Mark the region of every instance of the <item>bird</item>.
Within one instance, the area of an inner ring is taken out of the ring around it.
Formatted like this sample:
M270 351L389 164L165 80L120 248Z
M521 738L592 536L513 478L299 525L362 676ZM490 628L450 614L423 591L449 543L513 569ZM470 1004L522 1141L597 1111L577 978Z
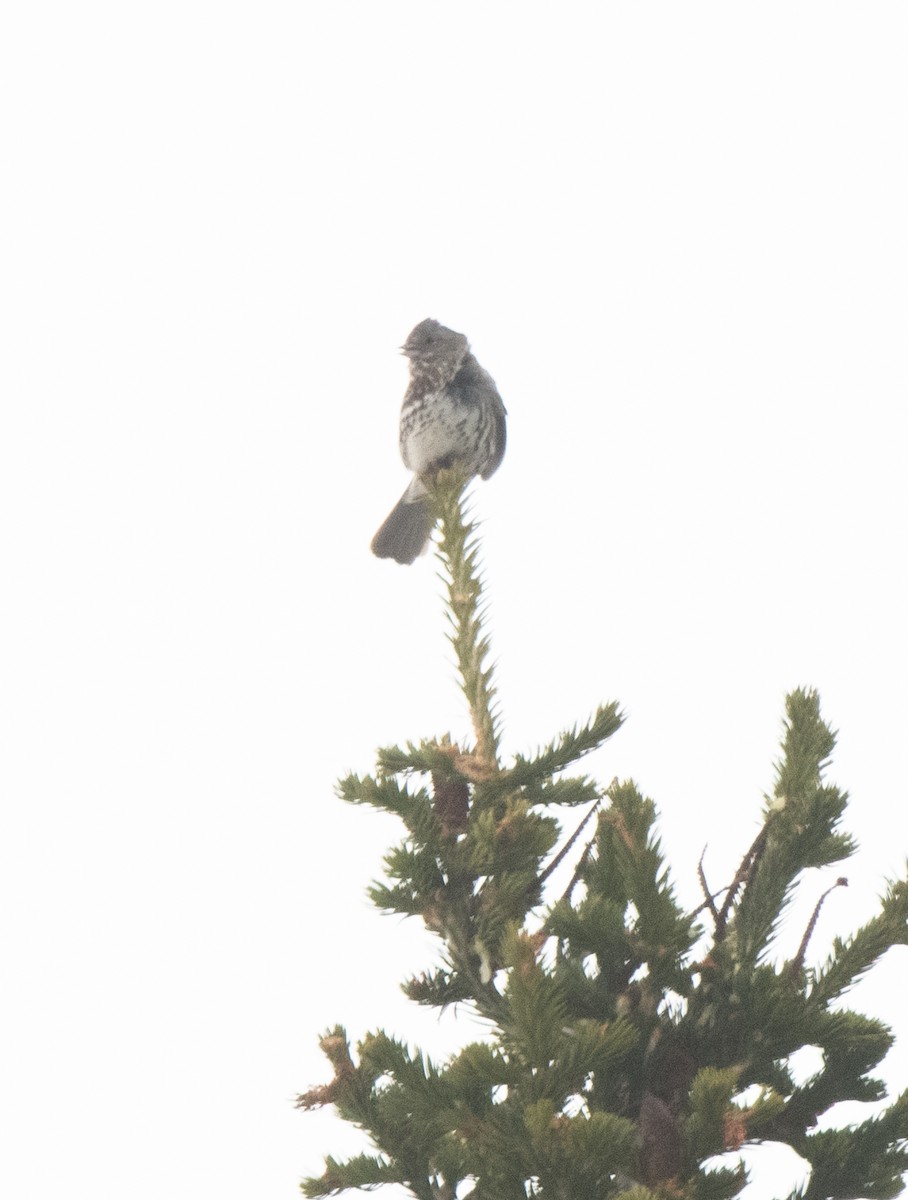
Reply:
M413 479L372 540L371 549L378 558L390 558L403 565L412 564L427 548L435 521L429 497L437 472L457 465L470 478L477 475L486 480L500 467L506 448L506 410L493 379L477 362L465 336L428 317L415 326L400 349L409 361L410 380L400 410L399 450L405 466L414 473Z

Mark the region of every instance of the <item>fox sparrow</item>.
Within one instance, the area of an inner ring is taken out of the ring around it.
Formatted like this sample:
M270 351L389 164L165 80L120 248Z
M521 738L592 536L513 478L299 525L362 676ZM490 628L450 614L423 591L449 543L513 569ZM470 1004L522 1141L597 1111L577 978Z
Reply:
M380 558L392 558L402 564L411 564L426 549L434 523L428 496L437 471L457 464L469 474L488 479L502 462L506 443L506 411L493 380L472 355L466 337L428 318L413 328L401 349L410 361L410 380L401 408L399 445L405 466L415 473L406 491L374 537L370 548Z

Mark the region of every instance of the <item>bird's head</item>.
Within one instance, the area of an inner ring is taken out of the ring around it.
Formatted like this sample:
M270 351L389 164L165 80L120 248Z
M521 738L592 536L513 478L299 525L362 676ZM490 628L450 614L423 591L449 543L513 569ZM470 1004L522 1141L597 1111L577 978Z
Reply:
M469 345L466 336L442 325L434 319L425 319L412 330L401 348L402 353L406 355L415 368L421 367L446 368L453 373L458 369L469 350Z

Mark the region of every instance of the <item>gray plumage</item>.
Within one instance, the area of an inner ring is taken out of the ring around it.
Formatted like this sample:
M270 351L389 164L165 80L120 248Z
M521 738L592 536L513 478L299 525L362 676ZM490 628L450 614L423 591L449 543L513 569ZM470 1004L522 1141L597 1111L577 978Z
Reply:
M428 318L414 328L401 349L410 360L410 380L402 405L400 419L400 451L405 465L415 473L412 481L371 542L374 554L405 564L411 564L427 547L434 523L428 496L438 470L458 464L469 474L489 479L503 460L506 443L506 411L493 380L472 355L466 337Z

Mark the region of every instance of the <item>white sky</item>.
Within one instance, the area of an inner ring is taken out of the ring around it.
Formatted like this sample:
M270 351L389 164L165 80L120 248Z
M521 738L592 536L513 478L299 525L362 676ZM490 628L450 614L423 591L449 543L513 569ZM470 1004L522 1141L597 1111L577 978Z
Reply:
M356 1037L380 1025L443 1052L470 1031L405 1004L397 985L433 952L416 926L378 916L363 895L398 827L333 799L338 775L371 769L376 745L465 729L431 557L408 570L370 556L369 539L406 484L395 435L407 370L395 347L427 315L466 332L509 406L509 452L497 476L477 489L507 753L530 750L607 699L619 699L630 720L589 768L604 781L632 775L657 802L680 896L696 904L695 864L705 843L713 886L727 880L753 836L776 754L785 691L813 684L841 737L830 776L853 795L847 823L862 845L816 929L815 956L871 915L885 879L900 874L906 851L905 405L908 254L908 12L902 4L172 3L10 5L0 27L2 374L2 960L2 1195L107 1200L292 1200L299 1178L360 1144L329 1116L295 1113L294 1093L328 1076L316 1037L338 1020ZM893 952L851 1002L907 1033L904 952ZM793 943L832 873L809 879L790 936ZM893 1088L908 1086L905 1044L885 1064Z

